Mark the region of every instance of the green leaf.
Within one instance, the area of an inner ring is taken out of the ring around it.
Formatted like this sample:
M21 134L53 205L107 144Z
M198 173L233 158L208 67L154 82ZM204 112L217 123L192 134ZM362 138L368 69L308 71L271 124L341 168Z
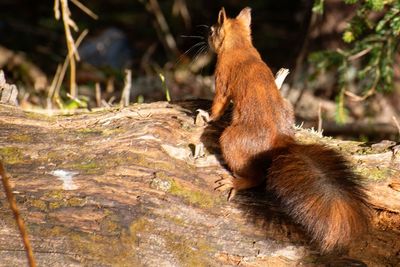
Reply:
M366 0L366 3L368 7L375 11L380 11L384 8L385 4L385 1L383 0Z
M400 44L400 0L343 0L342 3L356 5L355 13L348 23L343 33L342 38L346 45L335 51L320 51L310 54L308 59L312 67L309 81L326 71L335 70L338 78L337 82L339 91L336 98L337 107L336 112L336 121L343 124L347 119L348 112L345 107L345 91L351 82L357 89L358 93L364 92L369 94L376 90L383 91L393 91L395 57L399 50ZM313 11L323 13L324 0L314 0L314 6ZM350 74L350 70L356 71L356 76Z
M343 1L347 4L354 4L358 2L358 0L345 0Z
M397 12L397 16L393 18L390 22L390 26L392 30L394 35L400 35L400 14L398 13Z
M336 98L336 105L335 120L339 125L343 125L348 119L348 111L344 106L344 88L342 88L341 90L342 92Z
M324 0L314 0L314 2L312 10L314 13L323 14L324 10Z
M168 87L167 87L164 75L161 73L159 73L160 81L161 79L162 85L163 86L165 93L166 99L169 103L171 100L170 93Z
M344 32L346 33L344 33L342 38L344 42L349 43L353 42L355 39L355 38L352 32L348 30L346 31Z

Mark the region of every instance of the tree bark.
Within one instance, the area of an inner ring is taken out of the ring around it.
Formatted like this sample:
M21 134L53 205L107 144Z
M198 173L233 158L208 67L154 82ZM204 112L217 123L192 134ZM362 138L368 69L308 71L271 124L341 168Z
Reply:
M9 174L19 207L27 225L38 266L295 266L300 264L312 266L328 263L334 266L349 266L357 261L373 266L394 266L400 264L400 183L399 179L400 161L399 147L393 141L370 145L361 143L323 138L309 130L297 130L297 137L302 142L322 142L343 152L365 179L374 213L371 232L360 240L356 240L347 251L330 255L320 255L301 230L282 214L273 198L264 194L262 188L239 193L232 202L226 202L226 195L213 191L215 180L231 174L223 165L218 148L218 136L227 122L207 125L199 120L195 123L197 108L208 110L210 102L197 100L174 103L161 102L137 105L122 109L114 109L76 114L47 116L23 111L14 107L0 105L0 155ZM0 191L0 266L21 266L26 264L25 253L3 190Z

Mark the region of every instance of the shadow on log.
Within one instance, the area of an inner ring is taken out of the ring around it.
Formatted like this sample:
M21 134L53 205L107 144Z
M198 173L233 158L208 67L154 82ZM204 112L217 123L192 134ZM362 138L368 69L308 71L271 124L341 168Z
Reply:
M280 211L276 203L259 189L242 192L231 202L226 202L226 197L213 191L215 179L230 174L221 164L217 140L222 124L210 128L204 133L205 126L195 125L196 109L209 109L209 101L186 101L173 104L164 102L136 105L120 110L115 109L70 115L45 116L35 113L24 112L17 108L0 105L0 155L3 159L21 212L27 225L38 266L295 266L301 264L308 266L364 266L395 266L400 264L400 151L394 142L384 142L370 146L362 143L323 138L308 130L298 130L297 137L304 143L321 142L341 150L364 177L375 212L371 233L356 241L347 251L333 255L320 255L297 226L292 224ZM0 191L0 266L20 266L26 264L25 253L3 190ZM207 143L205 150L202 141Z

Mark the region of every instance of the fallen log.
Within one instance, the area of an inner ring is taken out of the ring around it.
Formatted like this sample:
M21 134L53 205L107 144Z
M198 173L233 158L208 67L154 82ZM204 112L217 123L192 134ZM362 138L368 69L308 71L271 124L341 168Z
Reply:
M173 103L161 102L137 105L122 109L99 110L74 114L49 116L23 111L18 108L0 105L0 155L7 171L21 212L25 220L38 266L295 266L299 265L312 266L327 264L334 266L349 266L363 263L369 266L395 266L400 264L400 159L399 145L390 141L371 145L358 142L329 139L309 130L298 129L297 138L302 142L321 142L342 151L363 176L374 210L373 226L370 233L355 241L349 249L336 254L320 255L301 230L282 214L273 198L265 195L261 188L239 193L232 202L226 202L226 196L213 191L215 179L231 174L225 168L218 149L218 136L227 122L207 125L196 119L196 109L209 109L210 102L197 100ZM0 190L0 266L21 266L26 264L25 252L3 190Z

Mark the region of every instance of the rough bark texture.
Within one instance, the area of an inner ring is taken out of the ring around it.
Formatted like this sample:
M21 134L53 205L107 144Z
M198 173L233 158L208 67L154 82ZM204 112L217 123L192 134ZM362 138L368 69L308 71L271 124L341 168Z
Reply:
M196 108L209 109L208 101L188 101L172 104L163 102L130 106L122 110L109 110L65 116L48 116L24 112L17 108L0 105L0 155L10 176L19 206L27 224L38 266L294 266L298 265L313 266L329 263L333 266L348 266L352 263L363 262L371 266L395 266L400 264L400 153L394 143L386 142L372 145L322 138L310 131L298 130L298 138L303 142L323 142L342 151L364 176L375 212L371 233L358 240L346 251L330 255L319 255L298 227L280 213L278 205L260 189L241 193L231 202L226 202L226 196L214 192L214 180L230 173L221 164L218 148L218 136L225 123L203 126L194 123ZM25 252L2 189L0 195L0 266L21 266L26 264Z

